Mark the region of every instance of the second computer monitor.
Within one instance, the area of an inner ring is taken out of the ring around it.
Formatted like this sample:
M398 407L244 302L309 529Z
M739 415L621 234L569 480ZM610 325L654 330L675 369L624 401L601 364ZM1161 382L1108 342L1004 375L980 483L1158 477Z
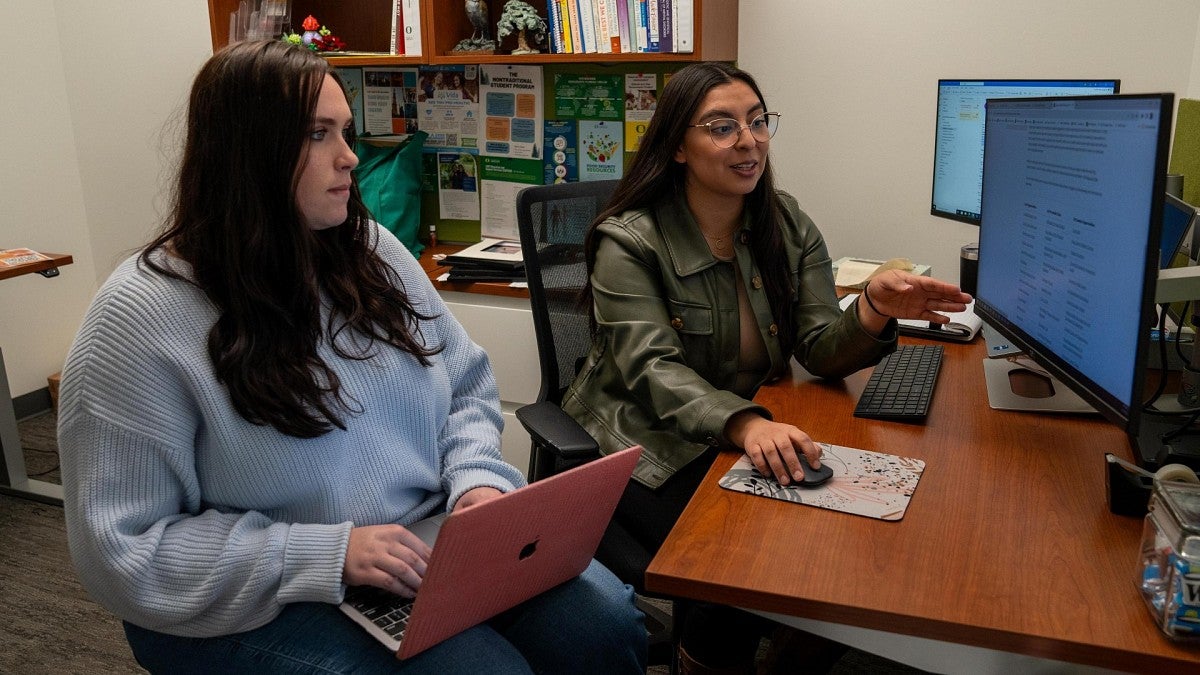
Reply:
M940 79L938 85L931 209L931 214L975 224L980 222L985 100L993 98L1097 95L1118 93L1120 81L1116 79L1077 79L1055 80L1031 79L982 79L978 80Z

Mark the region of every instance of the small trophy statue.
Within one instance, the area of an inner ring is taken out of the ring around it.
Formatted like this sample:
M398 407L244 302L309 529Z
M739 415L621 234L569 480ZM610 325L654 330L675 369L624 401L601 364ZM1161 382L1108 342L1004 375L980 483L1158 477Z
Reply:
M540 53L538 46L542 45L546 39L547 27L546 21L536 14L536 10L529 4L521 0L508 0L505 5L497 29L498 38L503 38L516 31L518 46L510 52L514 55ZM527 39L527 30L530 34Z
M489 12L486 0L465 0L465 12L474 29L471 37L462 40L453 48L453 52L482 52L490 54L494 52L496 45L495 41L491 39L488 12Z

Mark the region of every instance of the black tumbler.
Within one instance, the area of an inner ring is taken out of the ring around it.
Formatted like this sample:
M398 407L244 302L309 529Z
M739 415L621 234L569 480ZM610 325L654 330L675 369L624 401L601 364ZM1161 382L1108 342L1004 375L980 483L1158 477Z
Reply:
M969 244L962 247L960 253L960 266L959 285L962 291L974 296L976 294L978 273L978 261L979 249L978 244Z

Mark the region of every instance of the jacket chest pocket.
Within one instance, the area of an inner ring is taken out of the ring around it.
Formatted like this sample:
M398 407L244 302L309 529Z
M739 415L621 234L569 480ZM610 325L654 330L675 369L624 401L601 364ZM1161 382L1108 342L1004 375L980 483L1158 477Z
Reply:
M707 336L713 335L714 329L713 311L711 305L692 302L687 302L669 299L668 306L670 324L680 335Z

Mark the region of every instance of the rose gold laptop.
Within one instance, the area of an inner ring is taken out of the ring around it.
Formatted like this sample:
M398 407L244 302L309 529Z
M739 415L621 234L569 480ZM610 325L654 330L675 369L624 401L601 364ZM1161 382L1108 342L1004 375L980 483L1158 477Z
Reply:
M637 445L446 516L442 514L413 525L410 529L433 547L431 559L415 601L410 601L378 589L367 587L350 587L340 609L401 658L409 658L538 594L579 575L588 566L642 451Z

